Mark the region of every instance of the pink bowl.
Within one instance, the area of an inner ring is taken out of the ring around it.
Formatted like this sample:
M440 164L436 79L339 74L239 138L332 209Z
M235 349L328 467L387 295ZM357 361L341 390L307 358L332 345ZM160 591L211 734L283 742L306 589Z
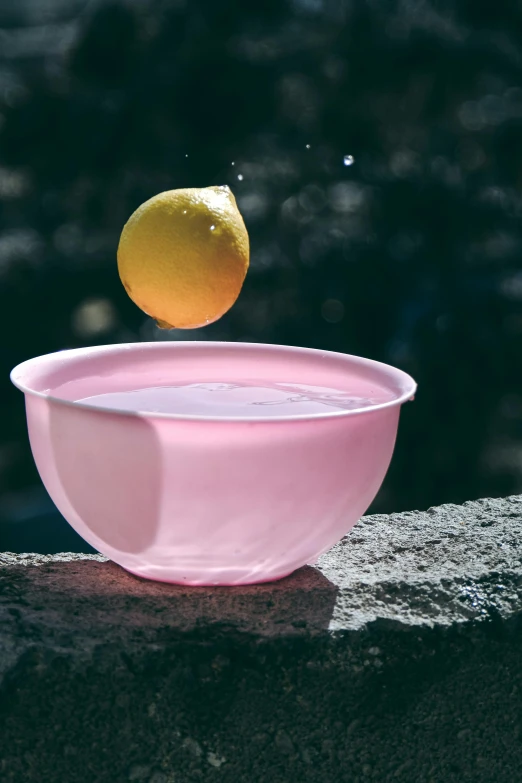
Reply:
M114 345L63 351L31 359L17 366L11 373L12 382L25 393L30 444L41 478L55 504L74 529L96 549L132 573L150 579L189 585L233 585L275 580L316 559L345 535L370 505L384 478L393 453L401 404L414 396L415 381L399 369L362 358L318 350L260 344L189 342L158 342ZM97 408L77 400L93 395L148 387L212 381L233 382L237 379L315 385L362 393L379 388L387 401L369 408L349 411L326 407L325 412L287 417L222 418L173 414L147 414Z

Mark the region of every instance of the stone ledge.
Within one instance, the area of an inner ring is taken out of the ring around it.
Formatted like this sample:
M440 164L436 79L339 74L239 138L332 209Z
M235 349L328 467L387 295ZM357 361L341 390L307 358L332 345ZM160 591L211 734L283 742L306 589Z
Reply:
M296 781L398 781L402 783L513 782L522 766L522 496L385 516L368 516L317 564L276 583L238 588L186 588L145 581L130 575L101 556L75 555L0 554L0 737L5 738L0 765L1 783L47 781L183 783L190 781L289 783Z

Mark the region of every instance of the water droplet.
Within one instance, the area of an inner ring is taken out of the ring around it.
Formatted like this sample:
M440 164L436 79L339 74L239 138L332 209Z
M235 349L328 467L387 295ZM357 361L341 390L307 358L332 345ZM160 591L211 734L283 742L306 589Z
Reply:
M188 158L189 157L188 154L185 154L185 158Z
M241 181L243 180L243 176L242 174L238 174L237 177L238 180Z
M311 145L309 144L304 145L306 146L306 149L310 149L311 147Z
M210 231L214 231L216 227L214 226L216 225L211 225L210 227Z
M187 210L183 210L183 214L187 214Z
M351 155L345 155L343 159L343 162L345 166L349 166L353 165L354 161L354 157Z
M233 166L235 166L235 161L232 161L231 164Z

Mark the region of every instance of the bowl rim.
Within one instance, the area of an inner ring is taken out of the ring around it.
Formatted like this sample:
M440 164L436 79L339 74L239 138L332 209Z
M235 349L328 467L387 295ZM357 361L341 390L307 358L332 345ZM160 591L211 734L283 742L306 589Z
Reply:
M43 399L60 405L115 415L137 417L149 419L166 419L180 422L253 423L283 423L341 418L367 414L401 405L405 402L413 399L417 389L417 384L409 374L391 365L371 359L350 354L314 348L266 343L232 342L234 341L171 340L151 342L119 343L60 350L28 359L15 366L10 373L10 381L26 395ZM76 400L66 400L44 391L38 391L28 386L19 378L28 367L37 364L63 364L68 358L111 353L123 353L130 350L147 352L153 350L174 350L191 346L196 349L221 347L254 350L269 350L278 353L297 353L318 358L334 358L344 360L353 365L374 369L394 379L403 390L396 398L375 405L347 410L335 409L313 413L271 416L214 416L206 415L131 411L117 408L98 406Z

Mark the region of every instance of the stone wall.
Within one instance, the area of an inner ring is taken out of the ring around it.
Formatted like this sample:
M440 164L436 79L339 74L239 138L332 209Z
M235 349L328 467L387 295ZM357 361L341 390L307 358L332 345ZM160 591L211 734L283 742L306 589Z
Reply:
M186 588L139 580L100 556L0 554L0 783L192 783L292 783L296 781L356 783L516 783L522 776L522 496L385 516L368 516L315 567L306 567L280 583L236 588Z

